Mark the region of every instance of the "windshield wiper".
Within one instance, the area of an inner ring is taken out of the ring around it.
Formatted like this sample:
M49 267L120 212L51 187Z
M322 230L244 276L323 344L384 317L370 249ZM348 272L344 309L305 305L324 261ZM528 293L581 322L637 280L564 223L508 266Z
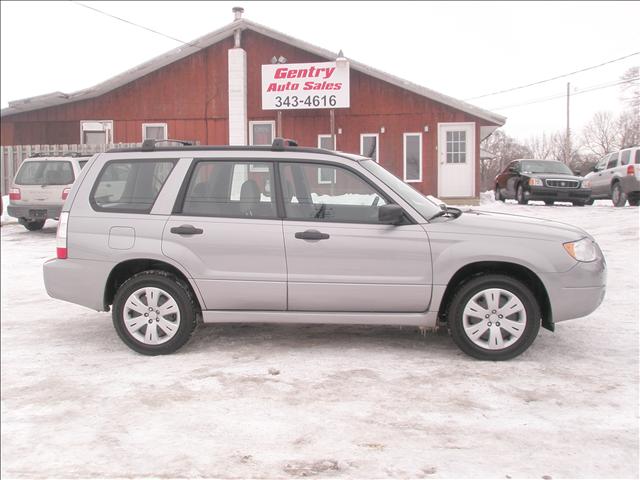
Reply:
M438 212L429 218L428 221L430 221L436 218L443 216L448 215L452 216L452 218L457 218L462 214L462 210L461 210L457 208L447 206L442 210Z

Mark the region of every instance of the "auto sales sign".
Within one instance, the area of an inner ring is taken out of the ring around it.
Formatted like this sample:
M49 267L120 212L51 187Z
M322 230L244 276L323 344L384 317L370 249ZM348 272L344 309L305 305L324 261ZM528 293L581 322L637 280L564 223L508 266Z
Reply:
M350 104L349 85L349 66L347 61L339 61L336 62L285 64L274 64L262 65L262 109L267 110L348 108Z

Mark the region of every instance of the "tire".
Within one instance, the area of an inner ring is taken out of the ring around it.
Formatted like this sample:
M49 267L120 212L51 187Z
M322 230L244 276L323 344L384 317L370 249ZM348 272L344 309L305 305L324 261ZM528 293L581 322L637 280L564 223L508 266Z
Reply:
M593 205L595 200L593 198L589 198L585 203L585 205L589 205L589 206Z
M524 205L528 204L528 201L525 196L524 188L522 184L519 184L516 191L516 199L519 204Z
M612 190L611 197L614 207L625 207L627 200L627 196L624 192L619 182L617 182L612 185Z
M630 206L636 207L640 205L640 200L639 198L635 198L633 199L629 198L628 201Z
M585 205L585 202L579 201L575 201L571 203L573 203L573 206L582 207L586 206Z
M180 348L188 341L196 327L198 307L189 286L183 281L170 273L160 270L150 270L136 274L123 283L116 293L113 304L112 318L117 334L128 347L141 354L154 356L172 353ZM162 306L177 309L163 315L157 313ZM154 330L149 331L149 325L153 326ZM145 292L149 292L150 300Z
M538 333L541 322L540 306L531 290L519 280L503 274L487 274L472 279L462 284L454 294L448 314L448 323L454 342L463 352L477 359L499 361L511 359L523 353L534 341ZM510 307L513 302L516 313L499 318L501 308ZM500 292L497 308L491 309L489 294ZM509 321L509 332L505 327L504 321ZM501 341L505 344L501 348L496 345ZM476 325L480 325L479 329L473 330ZM476 318L475 312L480 313ZM490 347L493 342L496 346ZM472 338L475 333L476 339Z
M553 206L554 205L554 201L545 201L545 203L544 201L545 205L549 206Z
M495 200L505 202L505 199L500 190L499 186L497 185L496 184L494 192Z
M25 220L20 222L26 229L30 231L34 231L41 230L45 224L45 220L43 220L31 221Z

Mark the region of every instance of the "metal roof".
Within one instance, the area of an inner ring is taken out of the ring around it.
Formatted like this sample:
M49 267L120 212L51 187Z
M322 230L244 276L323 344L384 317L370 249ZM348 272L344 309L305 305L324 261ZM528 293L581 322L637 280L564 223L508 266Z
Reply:
M331 61L337 58L338 54L297 39L262 25L241 18L217 30L161 55L92 87L70 93L57 92L8 102L9 106L0 111L0 117L98 97L190 55L230 37L237 30L250 30L301 49ZM501 126L505 123L506 117L489 111L381 71L349 58L350 67L355 70L430 99Z

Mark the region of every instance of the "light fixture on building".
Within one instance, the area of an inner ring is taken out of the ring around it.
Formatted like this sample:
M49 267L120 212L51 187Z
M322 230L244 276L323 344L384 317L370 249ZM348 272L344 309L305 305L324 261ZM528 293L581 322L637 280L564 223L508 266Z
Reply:
M423 132L429 132L429 126L427 125L425 125L423 130L425 131Z
M336 67L340 69L347 67L349 64L348 60L345 58L342 50L340 50L336 59Z
M342 133L342 128L338 128L337 133L341 135Z
M273 56L270 61L272 65L273 64L279 63L278 62L278 60L276 56Z
M287 58L283 56L280 56L278 59L278 63L282 64L287 63Z
M380 133L385 133L385 127L383 126L381 127L380 128Z

